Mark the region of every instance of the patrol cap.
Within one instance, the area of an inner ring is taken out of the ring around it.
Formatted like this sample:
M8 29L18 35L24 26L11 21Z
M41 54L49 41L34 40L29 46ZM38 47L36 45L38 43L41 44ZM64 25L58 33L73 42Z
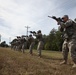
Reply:
M62 18L62 19L67 18L69 18L68 15L64 15Z

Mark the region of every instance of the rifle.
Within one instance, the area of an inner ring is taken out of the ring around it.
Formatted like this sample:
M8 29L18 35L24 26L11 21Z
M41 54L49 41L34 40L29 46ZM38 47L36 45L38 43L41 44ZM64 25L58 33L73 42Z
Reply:
M55 16L48 16L48 17L53 19L57 21L64 22L62 19L63 18L58 17L58 18Z
M27 35L23 35L20 37L29 37Z
M29 31L30 33L35 34L37 33L34 31Z

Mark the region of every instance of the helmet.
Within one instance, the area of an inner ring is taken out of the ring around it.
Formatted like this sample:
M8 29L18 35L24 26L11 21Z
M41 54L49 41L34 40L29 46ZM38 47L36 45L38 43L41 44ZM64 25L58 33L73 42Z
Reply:
M31 33L29 36L30 37L32 37Z
M41 33L41 30L38 30L37 33Z

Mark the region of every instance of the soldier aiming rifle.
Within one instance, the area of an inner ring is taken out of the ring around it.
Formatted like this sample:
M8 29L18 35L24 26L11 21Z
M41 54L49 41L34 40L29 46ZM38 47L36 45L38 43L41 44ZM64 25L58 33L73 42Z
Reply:
M38 32L32 31L29 33L33 33L34 37L35 35L38 41L38 45L37 48L38 52L38 56L41 57L43 46L44 45L43 40L42 34L41 30L36 31Z
M59 64L67 64L68 54L70 50L70 52L71 56L74 63L72 67L75 68L76 68L76 24L73 20L69 19L68 15L64 15L61 19L57 18L54 16L53 17L47 16L56 20L59 26L60 25L62 29L63 27L63 32L64 42L62 46L62 50L63 56L64 61Z
M32 56L33 54L33 49L35 44L35 40L32 35L29 35L28 40L30 44L29 48L29 52Z

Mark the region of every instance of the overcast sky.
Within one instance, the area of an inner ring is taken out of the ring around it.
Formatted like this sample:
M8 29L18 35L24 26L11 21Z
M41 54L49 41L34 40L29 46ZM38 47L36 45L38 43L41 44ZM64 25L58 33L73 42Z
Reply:
M47 17L48 15L52 16L50 15L54 15L58 17L60 16L61 17L66 14L66 15L70 15L68 16L72 19L76 18L76 0L0 0L0 33L2 37L2 42L3 40L7 41L7 44L10 40L11 37L11 41L14 37L15 39L15 36L20 35L26 35L26 30L25 26L29 26L30 27L29 30L30 32L30 30L35 31L42 30L42 33L48 35L53 28L57 29L58 27L55 21Z

